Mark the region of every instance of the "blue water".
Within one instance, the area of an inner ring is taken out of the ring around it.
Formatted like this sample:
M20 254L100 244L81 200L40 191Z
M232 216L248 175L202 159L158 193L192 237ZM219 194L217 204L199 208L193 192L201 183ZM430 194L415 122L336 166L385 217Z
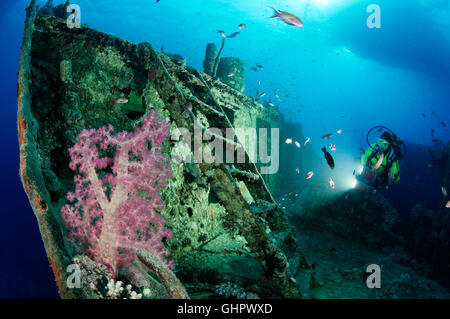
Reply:
M82 10L82 22L103 32L111 33L134 42L148 41L157 49L163 47L166 52L181 54L191 66L201 69L205 46L210 42L220 43L221 39L217 31L222 30L229 34L241 31L235 38L228 39L222 56L234 56L243 59L246 65L246 95L254 95L257 88L274 101L284 114L302 124L303 133L315 139L326 133L342 129L343 133L339 148L342 159L358 155L360 147L365 147L365 133L374 125L385 125L393 130L404 140L428 146L432 145L430 131L435 128L435 138L447 142L450 136L448 128L441 126L441 120L450 126L450 43L449 26L450 2L446 0L271 0L228 1L224 0L150 0L75 0ZM0 1L0 41L2 45L0 85L2 112L0 129L3 142L1 161L1 229L0 298L51 298L57 296L55 285L44 251L37 224L18 177L18 151L16 127L16 82L21 39L27 0ZM438 177L429 172L423 177L417 170L426 166L428 160L421 150L417 156L408 158L412 172L401 171L406 180L426 179L437 193L423 194L423 200L430 206L440 198ZM305 26L301 28L288 26L278 19L269 19L273 12L268 6L293 13L302 19ZM373 2L381 7L381 29L368 29L366 23L368 15L366 9ZM402 205L409 200L405 187L394 200ZM257 73L250 69L257 62L265 69ZM320 153L321 143L311 143L314 150ZM274 98L275 88L279 88L280 102ZM243 31L236 27L243 22L247 27Z

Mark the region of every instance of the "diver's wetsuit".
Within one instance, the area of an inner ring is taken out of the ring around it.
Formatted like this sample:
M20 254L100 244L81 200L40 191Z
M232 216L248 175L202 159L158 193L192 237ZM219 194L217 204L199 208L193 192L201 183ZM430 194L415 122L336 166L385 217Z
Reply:
M390 181L394 182L398 182L400 178L399 171L399 161L395 158L395 154L392 154L392 147L389 142L383 139L379 138L377 143L372 144L361 157L361 161L362 165L372 168L377 162L381 155L382 154L376 150L382 148L386 149L386 145L388 145L387 149L388 149L384 157L383 161L376 171L376 179L374 185L371 185L375 188L378 188L386 184Z

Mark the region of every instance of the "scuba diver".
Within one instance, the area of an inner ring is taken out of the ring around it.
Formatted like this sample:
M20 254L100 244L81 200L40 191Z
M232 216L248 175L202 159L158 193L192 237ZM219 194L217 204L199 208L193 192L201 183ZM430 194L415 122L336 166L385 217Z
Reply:
M369 147L361 157L361 163L363 167L361 174L356 177L357 181L356 187L359 191L364 192L369 188L371 188L375 191L385 186L388 188L389 184L398 182L400 178L399 169L399 161L406 151L401 149L406 147L403 142L389 129L383 126L377 126L368 131L366 139ZM380 133L381 135L374 144L369 142L371 132Z

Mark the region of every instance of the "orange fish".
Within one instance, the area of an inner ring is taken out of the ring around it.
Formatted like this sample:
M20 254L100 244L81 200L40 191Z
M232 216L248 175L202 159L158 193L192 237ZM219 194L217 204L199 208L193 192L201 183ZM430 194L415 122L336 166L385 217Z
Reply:
M337 132L339 134L343 133L342 132L342 129L338 129Z
M300 171L299 168L296 168L296 171L299 175Z
M271 7L274 12L274 15L270 18L274 18L278 17L282 19L283 21L284 22L289 25L298 27L302 27L304 26L302 21L296 16L288 12L281 11L277 11L277 10Z
M295 144L299 149L300 147L300 143L296 141L295 140Z
M450 200L449 200L446 205L445 207L448 208L450 208Z
M315 173L311 171L307 173L306 179L310 179L314 174Z
M292 144L292 140L293 139L290 138L286 139L286 144Z
M333 178L330 178L329 183L330 186L333 190L335 188L335 184L333 180L331 179Z

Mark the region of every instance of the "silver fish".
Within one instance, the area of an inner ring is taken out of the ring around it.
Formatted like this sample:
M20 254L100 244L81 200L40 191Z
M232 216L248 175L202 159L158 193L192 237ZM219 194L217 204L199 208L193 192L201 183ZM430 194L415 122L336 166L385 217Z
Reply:
M124 97L121 97L113 101L112 105L114 106L120 104L125 104L129 102L128 98Z

